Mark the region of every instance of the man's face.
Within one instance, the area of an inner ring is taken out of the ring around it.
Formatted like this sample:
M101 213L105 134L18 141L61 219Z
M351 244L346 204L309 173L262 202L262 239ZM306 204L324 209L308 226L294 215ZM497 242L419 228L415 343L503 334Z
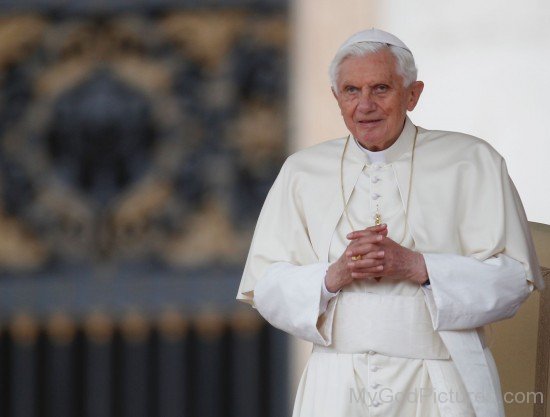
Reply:
M365 147L370 150L377 151L385 149L392 145L399 136L403 128L407 110L412 111L416 105L423 88L423 83L419 81L415 82L408 87L403 87L403 80L396 70L396 59L388 48L362 57L348 57L340 65L337 83L337 91L332 91L338 102L346 126L356 139Z

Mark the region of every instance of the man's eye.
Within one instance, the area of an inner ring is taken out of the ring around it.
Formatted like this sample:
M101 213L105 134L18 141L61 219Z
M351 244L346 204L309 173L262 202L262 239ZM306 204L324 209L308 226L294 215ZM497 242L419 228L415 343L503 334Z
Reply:
M345 92L348 93L356 93L359 89L357 87L351 86L346 86L344 89Z
M375 92L380 93L384 93L388 91L389 87L386 85L379 85L375 87Z

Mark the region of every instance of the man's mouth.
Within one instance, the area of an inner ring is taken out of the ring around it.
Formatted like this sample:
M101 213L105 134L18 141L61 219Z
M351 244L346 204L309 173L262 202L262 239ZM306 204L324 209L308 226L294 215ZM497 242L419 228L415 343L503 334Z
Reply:
M383 120L381 119L375 119L371 120L360 120L359 123L365 126L372 126L381 121Z

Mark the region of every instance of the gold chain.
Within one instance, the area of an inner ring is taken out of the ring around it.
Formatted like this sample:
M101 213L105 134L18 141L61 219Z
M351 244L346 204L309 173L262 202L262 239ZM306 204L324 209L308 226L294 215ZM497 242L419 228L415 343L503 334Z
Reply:
M399 243L401 245L406 238L407 233L409 204L412 185L414 158L418 129L415 125L416 130L411 155L411 164L409 182L409 186L405 208L405 224L403 237ZM344 188L344 177L343 173L344 159L349 141L351 135L348 135L341 158L340 165L340 177L342 200L344 207L344 212L348 223L352 231L356 230L351 221L347 208L348 202L346 202ZM377 206L377 212L375 215L375 225L379 225L383 222L379 210L379 206Z

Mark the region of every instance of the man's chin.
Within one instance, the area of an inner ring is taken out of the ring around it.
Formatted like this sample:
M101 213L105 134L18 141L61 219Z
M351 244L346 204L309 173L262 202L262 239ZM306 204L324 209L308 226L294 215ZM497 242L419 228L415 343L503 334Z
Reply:
M360 139L359 138L357 139L360 145L365 148L372 151L377 151L381 150L381 146L379 142L375 139L377 138L368 137L364 137Z
M373 132L371 131L367 132L361 131L356 138L361 145L370 149L372 147L379 147L383 144L383 140L381 135L377 132Z
M382 139L384 135L383 134L385 130L381 124L370 126L358 126L357 132L360 138L370 141L378 141Z

